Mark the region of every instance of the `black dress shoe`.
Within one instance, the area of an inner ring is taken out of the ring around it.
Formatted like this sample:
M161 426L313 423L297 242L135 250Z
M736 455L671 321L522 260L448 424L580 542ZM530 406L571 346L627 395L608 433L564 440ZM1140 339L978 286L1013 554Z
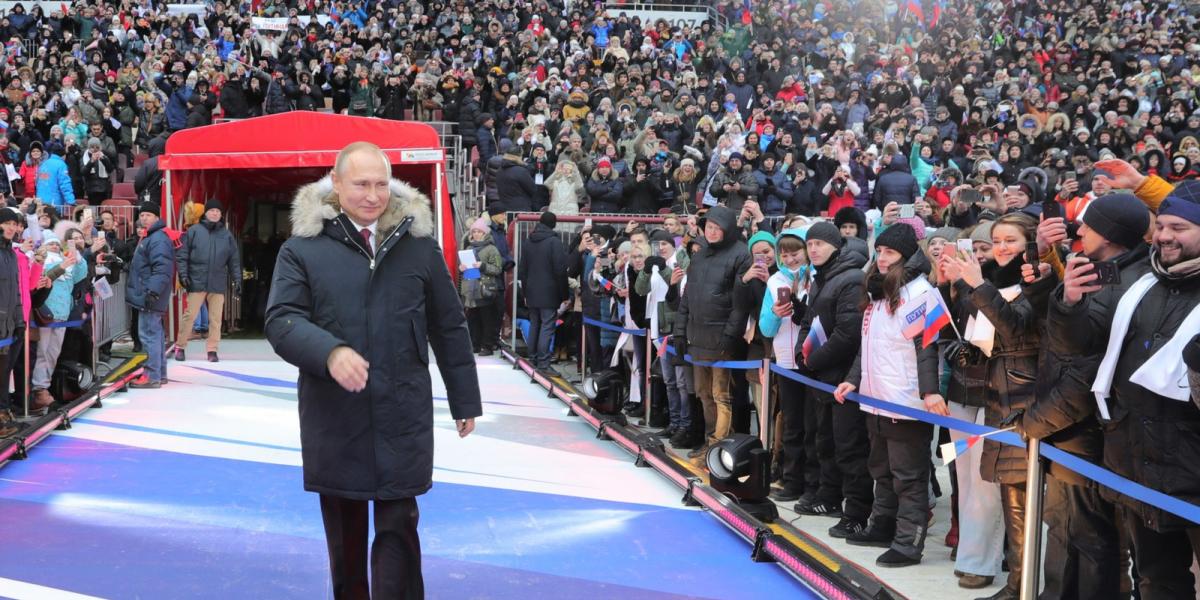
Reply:
M207 353L207 358L208 362L215 363L220 362L216 351L211 351Z

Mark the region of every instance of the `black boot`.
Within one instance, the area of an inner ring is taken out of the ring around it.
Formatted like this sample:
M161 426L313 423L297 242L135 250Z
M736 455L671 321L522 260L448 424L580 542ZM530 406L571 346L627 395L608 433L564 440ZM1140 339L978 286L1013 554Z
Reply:
M868 527L862 531L846 536L846 543L857 546L869 546L886 548L890 546L895 536L896 523L894 519L878 517L871 520Z

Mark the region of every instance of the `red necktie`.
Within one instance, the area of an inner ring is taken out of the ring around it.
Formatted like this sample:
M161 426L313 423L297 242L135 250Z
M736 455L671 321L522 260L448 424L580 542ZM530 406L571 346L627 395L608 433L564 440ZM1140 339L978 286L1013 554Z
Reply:
M373 245L371 239L371 230L365 228L359 231L363 239L364 246L366 249L369 256L373 257L374 255Z

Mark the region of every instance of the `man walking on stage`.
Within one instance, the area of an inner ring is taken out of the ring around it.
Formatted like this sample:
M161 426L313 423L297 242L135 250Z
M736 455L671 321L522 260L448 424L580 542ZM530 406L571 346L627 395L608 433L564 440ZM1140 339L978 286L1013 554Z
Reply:
M432 487L433 447L433 404L428 352L432 345L459 437L469 436L481 411L478 380L465 314L435 238L429 199L405 183L392 179L389 159L376 145L359 142L342 149L330 176L299 191L292 205L293 236L280 248L266 315L266 334L276 353L299 368L299 413L305 489L320 494L335 599L423 598L417 499ZM371 550L371 581L367 580L368 501L373 501L375 537Z

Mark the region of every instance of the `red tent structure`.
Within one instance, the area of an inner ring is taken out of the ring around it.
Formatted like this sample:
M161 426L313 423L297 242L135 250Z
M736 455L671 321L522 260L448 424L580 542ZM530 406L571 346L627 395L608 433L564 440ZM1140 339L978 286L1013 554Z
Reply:
M178 227L181 206L189 199L202 204L209 197L220 198L232 215L245 216L250 200L270 200L287 203L298 188L321 178L333 167L337 153L351 142L369 141L383 149L391 162L394 176L419 189L431 199L438 239L452 273L455 266L454 228L446 174L445 154L436 131L426 124L303 111L284 113L183 130L171 135L157 165L164 175L164 214L171 226Z

